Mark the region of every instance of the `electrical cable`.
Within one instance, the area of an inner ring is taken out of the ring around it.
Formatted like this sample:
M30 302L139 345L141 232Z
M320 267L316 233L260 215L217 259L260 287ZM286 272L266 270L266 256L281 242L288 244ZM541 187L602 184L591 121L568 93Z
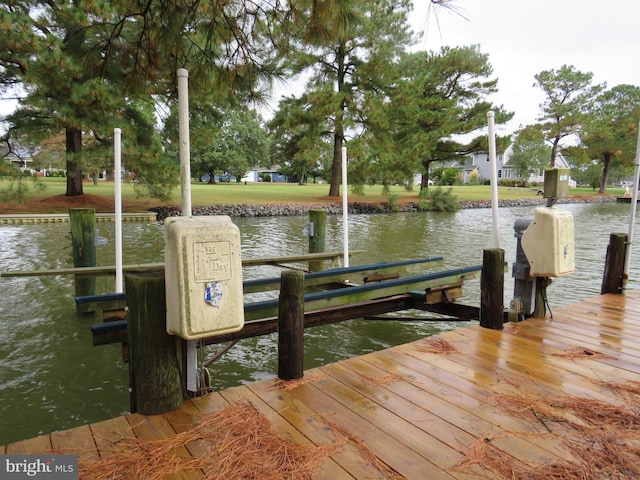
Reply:
M550 314L550 318L553 319L553 313L548 300L546 292L546 287L540 291L543 301L543 303L546 307Z

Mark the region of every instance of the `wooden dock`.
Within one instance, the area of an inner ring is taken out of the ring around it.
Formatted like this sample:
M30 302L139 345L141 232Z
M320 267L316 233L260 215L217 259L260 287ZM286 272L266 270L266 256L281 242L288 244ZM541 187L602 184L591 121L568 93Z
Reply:
M233 472L253 467L257 474L241 478L262 478L259 467L269 468L279 451L292 466L288 478L355 479L384 478L430 479L473 478L549 478L560 471L566 475L552 478L640 478L640 422L640 291L622 295L608 294L554 310L553 318L529 319L518 324L508 323L501 332L472 325L411 343L306 371L304 379L285 383L273 378L187 400L179 410L156 416L129 415L0 447L0 453L78 452L80 459L80 478L94 478L96 470L114 474L106 478L155 478L149 472L160 464L170 475L161 478L235 478L222 470L212 449L218 448L234 456ZM246 437L247 452L231 449L233 433L243 429L233 421L233 412L260 430L257 436ZM272 450L259 442L267 435L281 439L284 446ZM164 443L171 445L162 458L149 458L149 452L160 452ZM311 453L320 466L307 476ZM128 470L108 471L124 467L124 459L139 462ZM191 471L178 471L193 460ZM146 452L137 461L134 452Z
M66 213L62 214L8 214L0 215L0 225L26 225L52 223L69 223L69 214ZM140 213L122 213L122 222L153 222L157 221L157 214L154 212L144 212ZM106 223L115 221L115 213L98 213L94 215L97 223Z

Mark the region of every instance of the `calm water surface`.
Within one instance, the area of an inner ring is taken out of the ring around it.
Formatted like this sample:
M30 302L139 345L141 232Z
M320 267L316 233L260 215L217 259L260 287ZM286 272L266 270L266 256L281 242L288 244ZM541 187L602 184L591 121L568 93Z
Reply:
M120 345L93 347L89 327L94 319L76 316L72 278L67 276L0 279L2 298L0 310L0 445L46 433L128 413L129 406L127 366L122 362ZM349 218L350 251L363 250L368 253L352 257L351 265L442 255L447 268L481 265L483 248L492 246L491 209L445 213L400 213L384 215L354 215ZM562 205L573 214L575 227L576 273L557 279L548 292L551 309L599 294L606 251L610 233L628 231L629 205L609 204ZM394 322L355 320L305 331L305 362L307 368L410 341L460 325L444 321L418 322L414 321ZM69 267L73 265L68 224L46 224L42 225L0 226L0 271ZM234 218L241 231L243 258L302 254L308 250L308 243L302 232L308 217ZM242 341L210 368L215 388L219 389L273 376L277 370L276 337L272 335ZM163 259L163 227L158 224L129 223L123 226L124 264L157 262ZM518 217L533 218L534 207L500 209L500 244L510 265L515 258L514 222ZM327 222L327 251L342 251L342 217L330 215ZM99 224L100 234L112 241L98 250L98 265L114 265L113 224ZM245 268L244 278L279 276L279 268L266 266ZM479 304L479 279L465 285L464 303ZM640 290L637 247L633 252L629 289ZM99 292L113 291L113 280L105 278L99 281ZM513 283L509 272L506 277L505 306L511 298Z

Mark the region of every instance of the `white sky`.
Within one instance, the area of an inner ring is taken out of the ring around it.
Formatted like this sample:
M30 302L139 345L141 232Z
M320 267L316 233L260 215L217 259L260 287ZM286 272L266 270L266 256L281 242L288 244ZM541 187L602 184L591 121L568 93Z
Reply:
M593 73L593 84L606 83L608 89L621 84L640 85L640 0L613 0L609 2L589 0L453 0L449 3L459 14L443 9L430 10L431 0L413 0L415 7L412 23L415 30L427 34L417 47L422 50L438 51L442 45L456 46L480 45L480 52L488 54L500 92L490 99L516 114L506 127L496 129L500 135L512 133L521 125L535 123L540 113L539 105L543 100L542 90L534 86L534 75L544 70L558 69L566 63L585 73Z

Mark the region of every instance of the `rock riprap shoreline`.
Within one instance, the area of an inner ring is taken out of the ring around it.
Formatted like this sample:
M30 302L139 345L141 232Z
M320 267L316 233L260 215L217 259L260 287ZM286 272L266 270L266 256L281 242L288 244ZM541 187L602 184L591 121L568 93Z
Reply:
M242 204L199 206L192 206L192 212L194 216L218 215L227 215L231 217L301 216L307 215L310 209L325 209L330 214L342 214L342 202L326 202L328 203L262 204ZM349 214L370 214L400 212L416 212L421 210L416 202L397 203L383 202L354 202L348 204ZM570 197L558 200L557 204L582 203L615 202L616 196L596 196ZM523 207L545 205L547 200L543 198L528 198L524 199L500 200L499 207ZM156 213L159 222L168 217L181 215L181 208L176 205L166 205L149 209ZM488 200L459 201L459 208L490 208L492 203Z

